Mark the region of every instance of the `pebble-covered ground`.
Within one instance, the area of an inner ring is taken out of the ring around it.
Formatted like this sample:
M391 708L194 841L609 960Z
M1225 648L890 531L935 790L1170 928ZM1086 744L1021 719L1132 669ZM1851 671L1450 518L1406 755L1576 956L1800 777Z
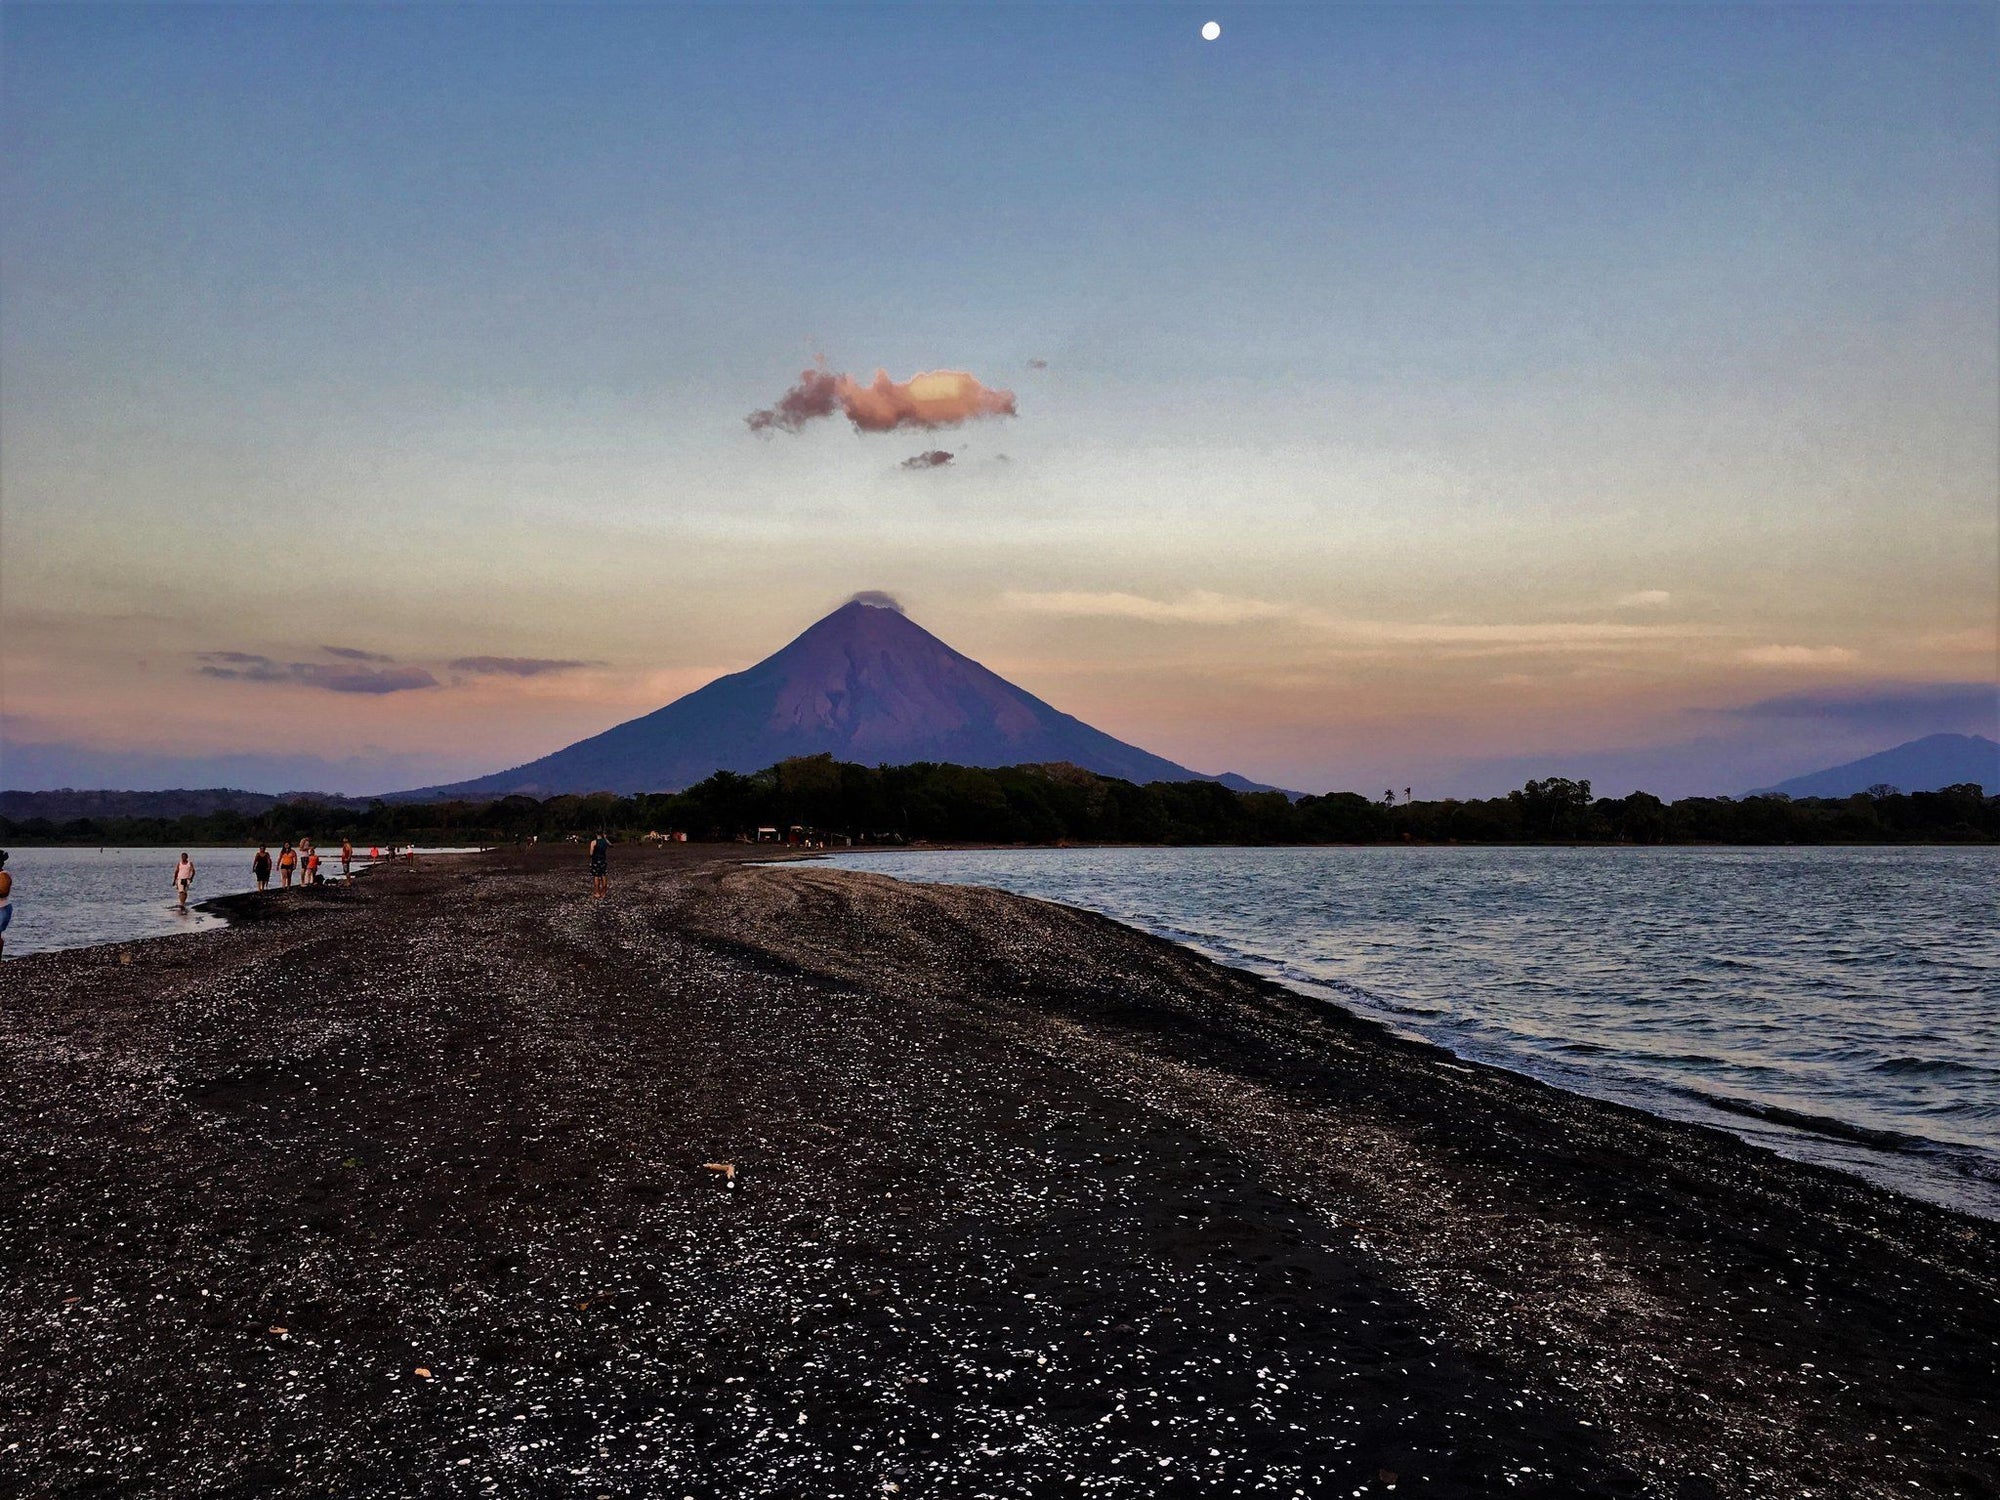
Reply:
M800 867L762 870L702 849L618 850L611 899L594 904L575 849L377 869L350 888L233 900L230 929L0 965L0 1494L750 1496L1992 1495L2000 1492L2000 1238L1995 1229L1680 1127L1449 1060L1104 920L1015 898Z

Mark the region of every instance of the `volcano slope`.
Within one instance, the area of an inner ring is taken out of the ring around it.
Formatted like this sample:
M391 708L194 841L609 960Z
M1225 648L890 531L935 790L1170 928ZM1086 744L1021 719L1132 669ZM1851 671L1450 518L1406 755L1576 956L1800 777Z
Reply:
M548 849L372 871L354 886L231 900L228 930L6 962L0 995L0 1493L182 1495L1981 1495L2000 1489L1995 1229L1737 1143L1454 1060L1105 920L1037 902L686 848L619 852L610 900L592 903L577 851Z

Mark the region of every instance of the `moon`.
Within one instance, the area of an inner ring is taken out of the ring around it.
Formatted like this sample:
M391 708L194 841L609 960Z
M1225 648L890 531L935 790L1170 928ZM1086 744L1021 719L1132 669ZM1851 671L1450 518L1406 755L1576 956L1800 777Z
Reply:
M1211 20L1203 25L1201 29L1201 35L1204 40L1211 42L1219 38L1222 29L1218 22Z

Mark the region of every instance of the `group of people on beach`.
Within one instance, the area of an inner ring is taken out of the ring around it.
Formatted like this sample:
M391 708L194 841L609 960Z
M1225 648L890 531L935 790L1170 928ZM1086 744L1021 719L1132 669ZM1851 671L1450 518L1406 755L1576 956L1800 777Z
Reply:
M266 845L260 844L252 860L252 871L259 892L265 891L275 867L282 888L290 888L296 877L301 887L323 883L321 872L322 858L310 836L301 838L296 846L287 840L274 860ZM352 880L351 868L355 853L351 839L343 838L338 856L341 880ZM371 856L379 858L379 849L371 850Z
M287 840L274 860L266 844L260 844L251 861L251 870L259 892L266 891L275 868L283 888L290 888L296 878L301 887L323 883L321 855L308 835L295 845ZM183 851L172 874L172 884L177 894L177 908L185 912L196 873L196 866L189 853ZM338 856L342 880L350 880L354 850L351 840L343 839Z

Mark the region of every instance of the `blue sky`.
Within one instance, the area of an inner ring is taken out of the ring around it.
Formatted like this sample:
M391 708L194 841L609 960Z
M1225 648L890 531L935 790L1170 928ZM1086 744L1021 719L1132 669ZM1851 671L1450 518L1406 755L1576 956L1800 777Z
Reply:
M1524 757L1590 775L1581 761L1686 744L1689 781L1767 777L1879 747L1849 718L1731 760L1716 715L1791 692L1910 692L1995 677L2000 116L1992 7L199 7L8 6L1 53L0 412L7 739L212 768L280 736L346 777L469 774L553 748L762 656L858 587L892 588L926 626L1060 706L1175 759L1312 788L1410 779L1458 791ZM760 441L743 426L820 354L838 371L963 369L1018 394L1019 416L930 434L859 434L836 422ZM201 674L215 651L302 662L327 641L381 655L434 689L346 695L301 672L249 682ZM454 680L439 663L482 654L587 664L520 680ZM933 474L898 467L935 441L955 459Z

